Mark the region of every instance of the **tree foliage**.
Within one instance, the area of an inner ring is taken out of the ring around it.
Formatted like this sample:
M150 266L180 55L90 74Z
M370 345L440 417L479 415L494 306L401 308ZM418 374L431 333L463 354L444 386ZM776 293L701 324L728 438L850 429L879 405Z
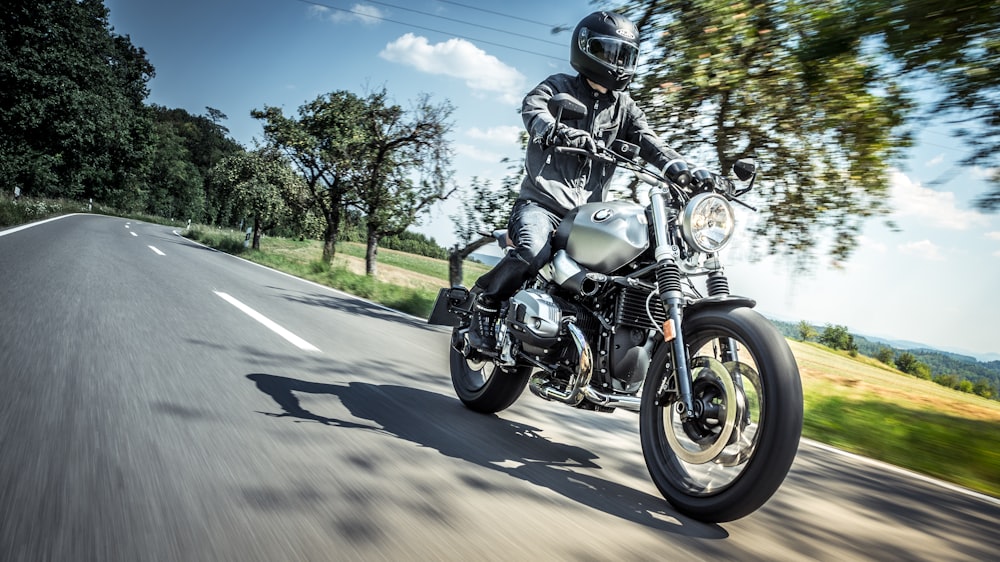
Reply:
M121 206L133 206L149 164L152 147L152 124L143 104L154 70L143 49L133 46L129 37L111 33L107 10L100 0L10 0L0 12L0 190L19 186L28 195L94 199Z
M289 203L300 199L304 190L302 179L292 168L289 162L282 154L271 148L262 148L249 152L237 153L224 158L212 169L213 183L232 186L233 209L237 216L247 216L252 227L252 249L260 250L260 237L264 230L273 229L283 222L291 221L291 207Z
M825 56L838 56L845 51L844 38L860 36L876 41L881 51L897 64L899 73L908 77L930 76L943 91L943 96L926 112L925 119L944 115L956 126L955 135L964 140L970 152L962 164L986 168L993 188L979 199L979 206L985 210L1000 210L1000 3L994 1L958 2L946 0L850 0L828 7L817 33L809 41L809 50Z
M341 90L322 95L298 108L298 117L285 117L281 108L268 106L261 110L252 110L251 116L263 120L264 134L269 145L279 150L287 156L304 179L309 197L307 205L315 210L325 219L323 260L328 263L333 259L340 228L340 222L347 206L352 202L351 188L363 181L356 163L362 160L369 140L363 123L366 107L365 100L348 91Z
M899 131L910 103L894 77L882 71L873 55L865 50L859 36L843 35L841 51L829 56L809 50L810 38L821 32L821 21L838 3L821 0L791 3L709 0L694 1L634 0L624 6L642 31L648 56L633 92L665 140L679 152L725 171L740 157L753 156L761 163L762 174L756 185L763 209L756 231L770 253L796 255L803 264L822 238L831 237L830 257L843 260L854 250L863 221L887 212L889 165L911 141Z
M797 331L800 341L810 341L814 340L818 337L818 333L814 327L804 320L801 320L797 326Z
M157 145L155 157L161 167L186 168L189 181L179 184L176 188L164 184L164 176L154 170L148 181L150 190L177 200L172 205L179 209L176 213L186 218L213 224L229 224L235 218L233 214L230 187L212 182L210 171L214 166L228 156L245 153L245 148L228 136L228 130L221 122L228 118L217 109L206 107L207 115L194 115L183 109L151 105L150 110L154 119ZM187 191L197 189L198 195L189 195ZM147 212L161 214L150 207Z
M855 344L853 335L848 330L847 326L836 326L827 324L818 339L819 343L836 350L852 351L857 352L857 347Z

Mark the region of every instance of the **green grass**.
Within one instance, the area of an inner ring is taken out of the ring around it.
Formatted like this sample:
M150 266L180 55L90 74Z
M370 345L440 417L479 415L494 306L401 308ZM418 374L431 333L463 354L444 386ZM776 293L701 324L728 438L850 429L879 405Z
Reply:
M946 480L1000 497L1000 430L997 422L964 418L921 409L910 408L875 398L859 400L838 396L807 396L804 435L833 446Z

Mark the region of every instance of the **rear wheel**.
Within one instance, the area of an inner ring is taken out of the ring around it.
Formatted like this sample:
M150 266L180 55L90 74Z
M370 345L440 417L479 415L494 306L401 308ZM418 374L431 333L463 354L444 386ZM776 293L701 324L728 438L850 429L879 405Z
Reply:
M494 413L506 409L518 399L525 387L532 369L530 367L506 368L498 367L494 361L489 358L466 358L457 348L454 340L450 353L450 366L452 382L457 395L466 407L479 413ZM453 338L461 338L463 330L456 328L453 332Z
M716 522L730 521L747 515L762 506L780 486L796 455L802 424L802 390L796 362L785 340L765 318L749 308L718 308L697 311L683 321L684 338L688 349L695 412L687 418L681 416L670 345L661 345L653 358L643 390L640 421L641 442L646 463L654 483L668 501L680 512L700 520Z

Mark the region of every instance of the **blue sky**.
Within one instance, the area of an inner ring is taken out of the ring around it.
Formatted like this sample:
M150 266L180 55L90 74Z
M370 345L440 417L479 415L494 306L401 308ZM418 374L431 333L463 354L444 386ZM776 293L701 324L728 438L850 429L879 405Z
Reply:
M479 2L475 0L393 0L385 2L274 0L105 0L116 32L129 35L135 45L143 47L156 70L149 102L205 115L206 105L223 111L233 138L247 146L262 138L261 124L249 116L251 109L277 105L292 115L300 105L334 90L359 92L385 87L404 108L421 93L429 93L434 101L448 100L456 107L453 139L456 179L465 185L473 175L498 182L506 171L499 159L520 157L515 138L523 125L516 112L522 94L553 72L572 72L568 62L568 34L550 35L552 25L572 25L595 8L589 0ZM985 190L985 170L958 166L966 152L941 123L919 130L917 144L892 177L893 219L900 231L889 230L881 220L871 221L864 229L861 246L849 261L834 269L822 256L809 275L795 275L790 264L776 258L753 262L745 244L735 243L724 255L733 292L757 298L761 312L780 319L846 326L855 333L919 342L938 348L1000 354L1000 339L994 326L1000 318L1000 216L975 212L970 201ZM449 218L455 203L439 205L418 229L446 246L455 240ZM740 218L745 225L755 218L745 212ZM516 37L487 27L522 34ZM932 183L945 176L947 183Z

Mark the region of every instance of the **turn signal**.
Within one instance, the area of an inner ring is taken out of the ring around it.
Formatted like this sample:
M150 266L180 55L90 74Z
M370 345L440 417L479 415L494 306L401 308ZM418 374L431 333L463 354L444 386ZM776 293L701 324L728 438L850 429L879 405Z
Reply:
M672 319L667 319L663 324L664 341L669 342L675 339L676 335L674 324Z

